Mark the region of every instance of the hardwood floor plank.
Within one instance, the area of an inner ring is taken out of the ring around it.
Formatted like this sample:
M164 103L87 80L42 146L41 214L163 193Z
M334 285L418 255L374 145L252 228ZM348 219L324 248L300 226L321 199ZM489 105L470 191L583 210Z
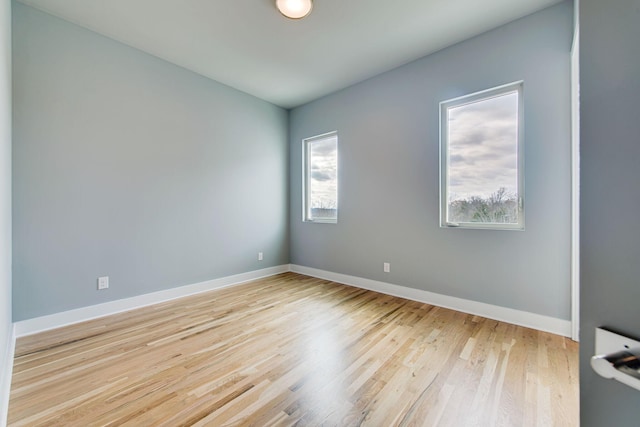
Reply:
M578 425L578 379L577 344L563 337L293 273L286 273L246 284L195 295L19 339L16 346L8 422L10 426L320 426L447 426Z

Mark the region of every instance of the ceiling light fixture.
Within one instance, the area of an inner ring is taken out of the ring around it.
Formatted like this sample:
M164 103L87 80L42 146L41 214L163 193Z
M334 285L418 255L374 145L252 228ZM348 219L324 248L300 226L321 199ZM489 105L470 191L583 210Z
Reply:
M300 19L305 17L310 14L313 6L312 0L276 0L276 5L281 14L288 18L293 19Z

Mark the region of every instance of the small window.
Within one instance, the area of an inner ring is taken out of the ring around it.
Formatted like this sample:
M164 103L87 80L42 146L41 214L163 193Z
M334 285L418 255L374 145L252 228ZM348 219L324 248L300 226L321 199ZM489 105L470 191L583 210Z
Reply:
M524 230L523 192L522 123L522 81L442 102L440 106L441 158L441 227L453 227L508 229Z
M315 222L336 223L338 208L338 137L336 131L303 140L304 171L303 175L304 179L303 187L304 195L304 221Z

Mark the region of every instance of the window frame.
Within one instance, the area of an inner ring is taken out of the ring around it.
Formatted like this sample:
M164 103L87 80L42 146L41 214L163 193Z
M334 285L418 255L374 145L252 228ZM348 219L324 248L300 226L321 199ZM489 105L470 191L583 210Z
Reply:
M524 82L521 80L440 102L439 114L440 138L440 226L442 228L485 229L498 230L508 230L525 231L525 216L524 203L525 199L524 172ZM514 92L518 94L517 113L516 151L517 159L517 199L518 223L463 222L451 222L447 221L449 206L448 200L449 186L449 139L448 112L450 108L454 108L505 95Z
M302 189L303 195L302 199L303 205L303 222L316 223L337 224L338 220L338 188L336 188L336 218L314 218L311 213L310 194L311 181L310 176L311 170L309 166L311 151L309 148L314 142L335 138L336 142L336 180L338 180L339 169L338 154L339 140L337 130L302 139L302 154L303 158L302 167Z

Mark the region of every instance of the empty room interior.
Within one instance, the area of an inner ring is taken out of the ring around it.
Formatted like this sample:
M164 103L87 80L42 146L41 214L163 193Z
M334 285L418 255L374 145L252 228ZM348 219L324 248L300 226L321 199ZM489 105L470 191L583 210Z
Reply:
M640 3L636 0L441 1L437 0L283 0L187 1L0 0L0 398L0 426L615 426L637 425L640 405L640 300L637 213L640 207L640 115Z

